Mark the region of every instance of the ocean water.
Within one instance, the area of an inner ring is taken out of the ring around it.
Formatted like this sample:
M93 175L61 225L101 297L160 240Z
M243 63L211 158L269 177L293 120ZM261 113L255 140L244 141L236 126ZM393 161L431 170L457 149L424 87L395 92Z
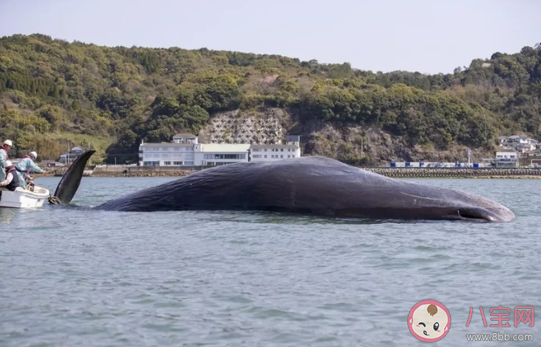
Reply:
M504 224L484 224L459 222L371 223L269 213L235 212L184 212L128 213L92 211L87 208L115 197L165 182L175 178L84 178L71 207L47 206L39 210L0 210L0 347L49 346L426 346L409 332L407 316L415 304L424 300L436 300L446 307L451 318L450 331L434 346L506 346L541 346L541 322L535 322L541 308L541 193L539 180L420 179L412 181L464 190L499 201L513 210L517 217L516 221ZM531 334L534 341L510 342L502 341L468 342L466 334L494 334L504 340ZM515 327L515 309L518 305L534 307L534 326L521 322ZM491 327L499 313L507 313L509 327ZM37 182L54 190L59 178L39 178Z

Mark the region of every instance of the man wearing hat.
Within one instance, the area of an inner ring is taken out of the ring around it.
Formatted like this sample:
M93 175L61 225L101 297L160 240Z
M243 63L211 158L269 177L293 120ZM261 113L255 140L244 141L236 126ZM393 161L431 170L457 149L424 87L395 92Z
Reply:
M34 151L32 151L23 159L16 164L15 167L19 176L19 182L21 187L23 187L27 184L23 175L23 174L27 174L31 172L38 173L42 173L43 170L33 162L37 159L37 153Z
M11 140L5 140L2 146L0 146L0 181L3 181L5 178L6 161L10 159L9 158L8 153L12 146L13 145Z
M11 191L19 190L23 190L20 186L19 178L16 171L15 167L10 160L6 160L6 166L5 171L6 177L4 180L0 181L0 188L4 188L4 187Z

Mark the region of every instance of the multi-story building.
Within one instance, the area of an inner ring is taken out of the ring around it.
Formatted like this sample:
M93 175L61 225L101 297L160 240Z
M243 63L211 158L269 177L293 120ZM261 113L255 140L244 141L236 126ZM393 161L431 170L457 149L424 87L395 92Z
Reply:
M179 166L194 165L195 160L194 149L194 144L176 143L144 143L142 142L139 148L139 157L140 165L149 166Z
M248 151L251 144L199 144L194 147L195 153L195 166L213 166L239 162L248 162Z
M300 136L296 135L289 135L286 139L286 144L265 144L261 145L243 144L200 144L196 135L185 133L174 135L172 142L166 143L141 143L139 149L139 164L142 166L211 166L227 164L237 162L260 161L269 161L299 157L301 156L300 145Z
M286 145L278 144L269 144L251 145L250 149L251 151L251 161L269 161L285 159L299 157L301 156L300 147L300 136L296 135L288 135L286 141Z
M517 152L496 152L495 159L495 166L499 168L514 168L518 167L519 161L519 157Z

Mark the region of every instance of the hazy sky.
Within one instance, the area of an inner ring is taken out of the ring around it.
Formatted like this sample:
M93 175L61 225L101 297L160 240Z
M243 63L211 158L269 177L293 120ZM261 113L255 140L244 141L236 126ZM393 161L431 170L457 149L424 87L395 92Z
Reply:
M85 0L0 0L0 35L41 33L70 41L76 40L100 45L115 46L180 47L190 49L205 47L212 49L285 55L303 60L317 59L321 63L351 63L354 68L377 71L405 70L426 73L451 72L456 66L468 66L473 58L489 58L494 52L515 53L525 46L532 46L541 40L541 0L272 0Z

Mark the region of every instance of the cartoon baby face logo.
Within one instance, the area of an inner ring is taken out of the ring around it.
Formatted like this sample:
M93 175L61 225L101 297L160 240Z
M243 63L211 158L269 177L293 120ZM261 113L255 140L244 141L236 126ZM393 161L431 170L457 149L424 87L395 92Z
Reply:
M438 301L430 300L425 300L416 304L410 311L408 317L408 327L413 336L419 340L425 342L435 342L440 340L447 335L450 327L451 319L449 312L445 306Z

